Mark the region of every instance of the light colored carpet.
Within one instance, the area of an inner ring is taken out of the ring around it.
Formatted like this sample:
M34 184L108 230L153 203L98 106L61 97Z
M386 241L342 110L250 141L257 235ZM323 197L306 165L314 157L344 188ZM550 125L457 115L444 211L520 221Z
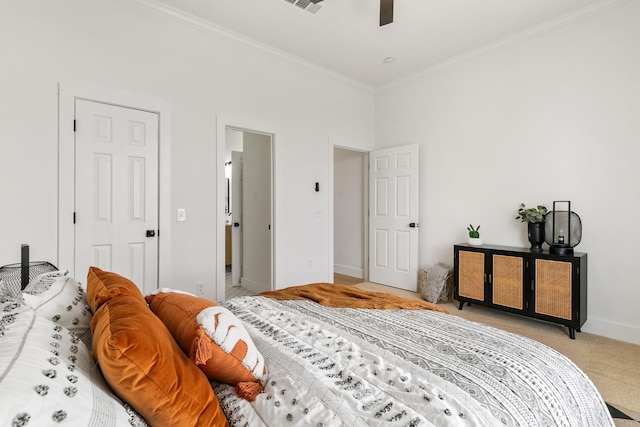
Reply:
M640 346L583 332L577 333L575 341L570 339L566 327L474 305L465 305L462 310L458 310L458 302L442 304L451 314L531 338L555 349L569 358L589 376L602 395L605 401L627 414L640 421ZM420 299L420 294L399 289L368 282L353 285L363 289L379 292L387 292L413 299ZM633 425L637 426L639 422L615 420L617 426L621 427Z

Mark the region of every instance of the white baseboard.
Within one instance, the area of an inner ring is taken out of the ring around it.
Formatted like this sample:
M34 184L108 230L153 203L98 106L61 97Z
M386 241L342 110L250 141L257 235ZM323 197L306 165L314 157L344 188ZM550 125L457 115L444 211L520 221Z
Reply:
M334 273L341 274L361 279L364 279L364 270L361 268L352 267L338 264L334 264Z
M581 329L582 331L634 344L640 345L640 328L636 326L620 323L593 317L589 317L584 325Z
M257 294L263 292L272 290L266 285L252 280L251 280L245 277L242 277L240 281L242 287L243 287L248 290Z

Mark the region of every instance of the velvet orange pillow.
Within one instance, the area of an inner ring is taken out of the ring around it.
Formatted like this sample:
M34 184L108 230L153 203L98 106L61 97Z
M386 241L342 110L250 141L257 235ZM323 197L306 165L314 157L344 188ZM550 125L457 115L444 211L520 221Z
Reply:
M241 321L225 308L205 299L190 294L164 289L146 297L149 307L161 320L193 362L211 379L236 386L236 390L241 397L251 401L264 389L262 382L266 379L267 372L263 356L260 354Z
M185 356L163 324L148 308L144 301L129 295L119 295L104 302L96 312L91 322L93 351L105 378L116 394L128 403L153 426L228 426L227 421L205 375Z
M103 303L117 295L129 295L135 297L144 303L144 298L138 287L130 280L116 273L101 270L99 267L89 267L87 278L87 302L94 314Z

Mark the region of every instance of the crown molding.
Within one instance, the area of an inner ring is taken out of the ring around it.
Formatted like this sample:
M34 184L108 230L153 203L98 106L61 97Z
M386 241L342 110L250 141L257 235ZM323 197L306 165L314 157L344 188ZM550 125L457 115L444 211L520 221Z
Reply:
M558 29L571 25L605 9L631 2L633 0L600 0L555 18L549 20L499 40L442 61L428 68L416 72L402 78L376 88L377 93L398 86L445 67L486 53L500 48L516 44L521 42Z
M296 56L236 32L184 11L168 5L158 0L131 0L134 2L151 9L159 13L195 27L217 35L252 47L269 53L301 66L306 67L340 80L357 87L372 92L376 91L374 87L352 78Z

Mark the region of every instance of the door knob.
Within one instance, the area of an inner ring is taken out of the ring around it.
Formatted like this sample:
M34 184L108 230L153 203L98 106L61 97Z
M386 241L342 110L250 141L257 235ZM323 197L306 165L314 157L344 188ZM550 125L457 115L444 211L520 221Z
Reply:
M155 230L147 230L146 233L146 237L155 237L156 233L155 234Z
M235 227L239 227L240 225L240 223L238 222L234 222L233 225Z
M409 227L412 228L418 228L418 223L414 222L413 222L409 224Z

